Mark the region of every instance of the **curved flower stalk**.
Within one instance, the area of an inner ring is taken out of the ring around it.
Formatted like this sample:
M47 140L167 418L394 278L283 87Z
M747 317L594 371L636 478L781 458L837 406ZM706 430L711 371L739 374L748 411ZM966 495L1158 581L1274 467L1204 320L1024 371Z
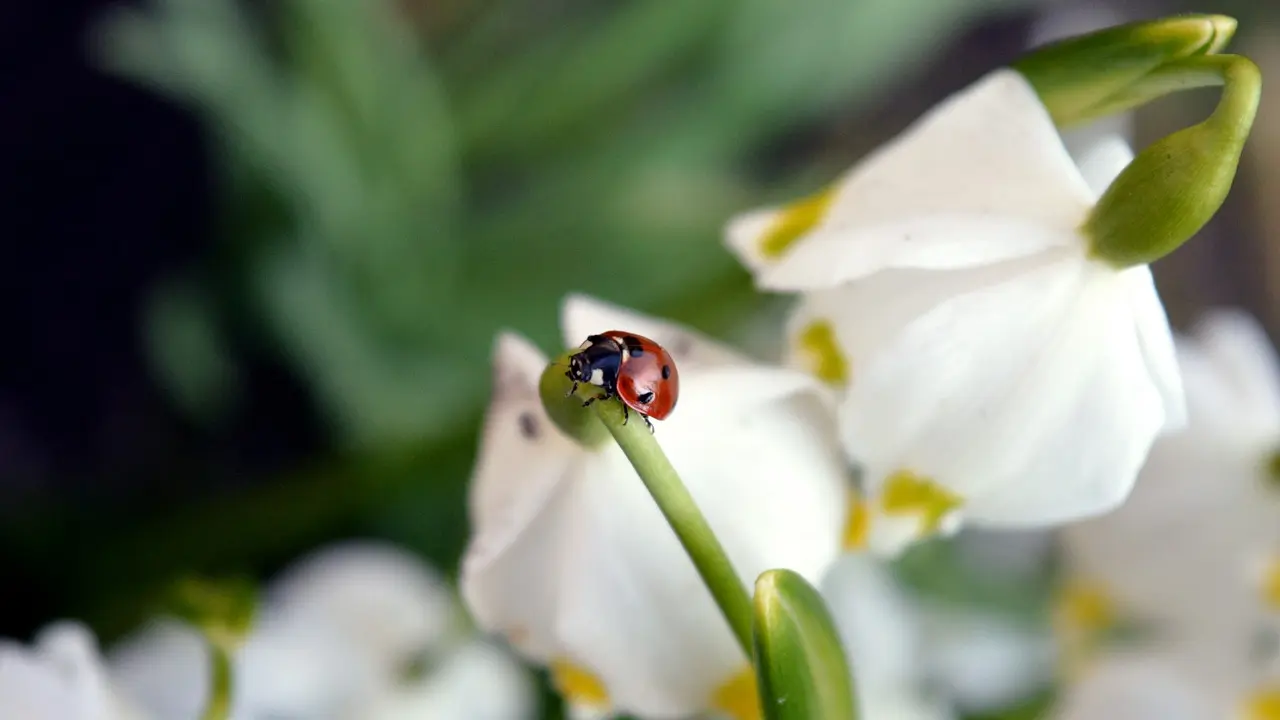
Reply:
M965 522L996 528L1023 528L1055 524L1108 511L1124 500L1154 437L1181 422L1183 403L1168 324L1146 265L1117 269L1091 257L1090 240L1081 230L1100 194L1132 157L1126 146L1114 137L1073 162L1034 90L1017 71L999 70L941 104L818 196L786 208L754 211L731 222L727 241L765 290L803 293L790 324L793 361L843 391L839 421L844 448L863 468L869 506L867 544L878 552L895 553L918 537L953 531Z
M534 717L536 709L531 678L516 660L481 640L469 637L461 627L451 591L441 578L413 556L394 547L372 542L350 542L320 550L290 567L268 587L255 627L235 657L231 718L286 717L397 719L420 708L430 716L506 720ZM188 625L162 620L115 648L110 655L111 676L157 718L197 717L208 696L208 658L199 634Z
M1113 623L1128 622L1144 624L1161 639L1226 647L1221 665L1236 666L1257 652L1257 638L1270 624L1269 617L1280 610L1280 595L1276 591L1280 570L1280 493L1275 460L1280 444L1280 362L1261 327L1250 317L1234 310L1208 313L1190 337L1178 339L1178 354L1188 399L1189 423L1185 431L1157 441L1131 499L1114 513L1072 526L1062 532L1067 577L1062 620L1076 641L1086 641ZM1256 662L1280 661L1273 651Z
M471 612L482 627L501 633L526 656L549 667L557 685L577 714L628 712L644 717L679 717L717 711L735 718L755 717L759 710L751 667L675 535L619 447L603 438L572 439L547 415L538 391L547 360L523 338L506 332L494 344L495 385L471 489L472 538L462 563L461 588ZM839 554L845 502L845 470L835 441L825 390L802 373L758 365L686 329L576 295L565 300L562 317L565 346L575 347L588 335L611 329L628 329L666 346L679 364L682 391L676 413L655 425L655 435L746 586L767 568L787 567L813 582Z
M0 717L27 720L150 720L110 684L95 638L90 631L78 623L62 621L43 628L29 648L8 640L0 640Z

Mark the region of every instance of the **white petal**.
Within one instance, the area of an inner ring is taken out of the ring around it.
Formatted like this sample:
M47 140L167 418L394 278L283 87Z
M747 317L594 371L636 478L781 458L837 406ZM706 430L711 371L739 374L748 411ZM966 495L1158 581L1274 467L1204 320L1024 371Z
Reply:
M417 557L392 545L371 541L349 541L318 551L287 568L269 587L264 616L275 622L300 628L319 627L346 639L352 650L360 649L390 674L442 639L453 625L455 608L452 593L440 576Z
M923 616L930 675L943 684L947 693L966 713L989 713L1027 700L1050 685L1054 678L1055 648L1046 628L1037 633L997 616L941 607L929 607Z
M566 348L578 347L588 336L611 330L629 331L653 340L668 350L682 369L694 365L744 364L750 361L738 352L699 333L675 323L645 315L623 307L581 294L570 294L563 299L561 311L561 327Z
M1077 162L1081 174L1095 196L1100 197L1123 170L1134 159L1134 153L1124 136L1116 132L1111 128L1103 126L1098 128L1091 128L1086 135L1083 129L1078 131L1072 138L1072 143L1067 147Z
M1280 360L1273 345L1261 325L1251 316L1240 310L1219 309L1206 314L1192 333L1202 350L1234 392L1233 399L1238 403L1237 412L1247 413L1251 421L1280 430Z
M946 300L914 320L877 350L870 350L842 407L842 436L851 454L866 466L871 495L889 474L905 469L930 478L968 500L964 512L976 522L1008 527L1054 522L1110 508L1126 495L1154 433L1163 423L1163 410L1140 353L1125 292L1114 271L1068 258ZM877 312L893 300L885 297Z
M726 224L725 239L727 247L749 271L756 275L776 262L776 258L767 257L761 252L760 240L778 218L780 212L780 208L766 208L746 212L734 217Z
M1053 720L1220 720L1223 716L1214 712L1214 708L1195 689L1192 678L1183 675L1155 654L1129 654L1110 658L1069 689L1052 716Z
M554 556L555 520L547 509L572 466L586 451L560 433L544 412L537 390L537 377L545 363L525 340L506 333L499 338L495 354L496 390L486 416L477 460L471 481L469 503L472 535L461 565L460 589L474 617L485 630L502 632L523 651L544 660L556 645L550 635L550 609L556 598L525 594L524 587L541 569L528 559L547 552Z
M319 718L356 716L359 710L385 693L396 677L381 659L340 627L321 624L318 617L311 623L280 621L268 619L258 627L237 656L234 692L235 698L233 718Z
M1139 344L1151 378L1161 395L1165 414L1165 432L1183 428L1187 422L1187 411L1182 379L1171 329L1150 270L1147 266L1136 266L1120 273L1129 287L1129 293Z
M573 522L565 528L557 629L570 657L598 674L618 708L642 715L668 716L702 711L715 689L746 666L746 661L679 543L621 452L611 449L595 457L573 484L563 517ZM709 369L683 376L682 405L661 427L663 447L748 587L765 568L788 567L814 580L835 559L843 527L845 500L844 470L822 402L811 392L778 399L778 388L795 381L769 382L761 370L755 382L724 382L721 373L746 378L736 369ZM787 379L796 374L777 370L771 372ZM737 395L718 395L731 388Z
M860 692L872 693L877 688L894 688L919 682L922 676L921 638L917 620L917 607L889 573L887 567L868 554L846 554L834 565L823 579L820 588L836 623Z
M476 641L463 646L450 656L424 680L399 690L362 716L375 720L424 720L435 718L442 720L516 720L537 717L537 699L531 677L521 665L492 645Z
M814 281L825 285L853 279L886 267L967 267L1018 257L1075 240L1073 233L1086 216L1095 199L1062 144L1050 118L1031 86L1015 70L997 70L934 108L900 136L861 163L837 183L837 192L825 217L761 280L774 289L811 289L806 273L823 271ZM820 237L826 238L822 250L800 251ZM958 232L945 232L952 225Z
M108 666L112 681L153 718L198 718L207 702L209 669L207 648L203 637L191 627L177 621L165 620L149 625L112 648L108 656Z
M1047 248L1076 246L1082 241L1076 228L1057 228L1019 218L993 215L938 213L933 215L902 218L891 225L816 232L757 277L757 283L762 289L776 291L814 291L832 288L853 280L860 280L887 268L937 270L959 269L984 266L1041 252Z

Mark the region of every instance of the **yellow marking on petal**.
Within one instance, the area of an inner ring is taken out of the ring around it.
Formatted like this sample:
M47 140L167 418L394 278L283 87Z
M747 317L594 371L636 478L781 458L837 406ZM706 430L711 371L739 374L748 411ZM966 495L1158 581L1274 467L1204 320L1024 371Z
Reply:
M829 188L797 201L783 208L763 234L759 241L759 250L765 258L776 259L782 256L792 245L821 221L835 195L834 188Z
M871 522L870 507L865 498L855 496L850 501L843 539L843 549L848 550L864 550L867 546Z
M1067 584L1060 592L1056 603L1055 614L1057 619L1062 622L1067 630L1087 632L1093 634L1103 632L1114 626L1118 616L1116 605L1107 590L1101 584L1076 581Z
M762 716L755 673L752 667L748 666L724 683L714 692L711 703L711 708L735 720L760 720Z
M1280 687L1274 686L1260 688L1248 697L1245 704L1244 719L1249 720L1280 720Z
M1268 457L1265 466L1267 478L1270 484L1280 490L1280 450L1277 450Z
M1114 627L1119 616L1115 602L1105 587L1098 583L1076 580L1068 583L1059 589L1053 611L1053 625L1060 649L1060 671L1065 679L1076 679L1087 669L1107 631Z
M1269 562L1262 579L1261 589L1263 600L1271 610L1280 612L1280 557L1275 557Z
M844 385L850 377L849 364L838 344L834 327L829 320L815 319L804 326L797 336L796 341L799 354L810 373L824 382L835 385Z
M897 515L921 515L923 534L932 534L938 530L944 518L963 504L962 498L939 485L931 479L917 474L909 470L899 470L888 477L881 495L881 506L886 514Z
M607 689L601 680L593 674L580 666L564 660L556 660L551 663L550 668L552 683L565 699L577 704L595 708L604 708L610 706L611 702Z

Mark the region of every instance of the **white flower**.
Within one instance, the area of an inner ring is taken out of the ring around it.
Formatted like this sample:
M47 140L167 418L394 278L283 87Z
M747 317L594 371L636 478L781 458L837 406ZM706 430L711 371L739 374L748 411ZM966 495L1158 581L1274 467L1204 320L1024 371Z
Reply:
M81 624L63 621L50 625L41 631L30 648L9 640L0 640L0 718L19 720L141 720L145 717L129 706L110 684L93 634Z
M1208 666L1201 655L1205 649L1172 645L1156 649L1112 653L1103 658L1063 691L1055 708L1049 716L1050 720L1273 720L1280 711L1280 687L1275 676L1254 675L1250 682L1238 675L1226 681L1221 674L1204 673Z
M1056 656L1053 640L1048 630L1018 624L994 614L933 604L923 606L921 617L928 674L943 688L946 695L965 713L991 713L1028 700L1051 684L1054 676Z
M876 559L865 554L851 553L841 558L823 579L820 589L835 621L848 656L861 717L877 720L942 720L955 716L942 699L930 696L925 690L926 662L917 606Z
M791 322L794 361L845 391L840 410L841 437L848 454L862 465L871 508L868 544L878 551L893 552L922 535L955 530L962 520L997 529L1052 525L1105 512L1123 502L1156 434L1182 423L1183 399L1169 327L1147 266L1117 269L1093 258L1082 227L1101 191L1132 157L1127 145L1113 137L1073 163L1040 100L1023 77L1012 70L1000 70L946 101L840 179L830 190L788 208L754 211L729 223L728 242L766 290L804 293Z
M370 542L349 542L317 552L287 569L268 589L254 629L234 660L232 720L251 720L262 717L303 717L315 720L393 717L404 707L451 709L454 714L432 714L441 718L493 718L485 708L502 707L504 720L530 717L534 707L530 678L514 659L460 634L451 591L439 576L412 555L391 546ZM203 638L195 629L174 621L160 621L114 649L110 661L113 676L158 718L198 717L208 698L209 657ZM410 669L424 664L428 671L422 678L410 678ZM475 692L488 681L493 686Z
M755 712L755 691L746 660L679 542L621 451L610 441L597 448L584 448L562 434L543 411L537 384L548 361L523 338L504 332L495 344L495 386L471 488L472 539L462 562L461 590L479 625L500 632L527 656L550 666L558 686L577 712L630 712L646 717L680 717L704 711ZM845 503L845 475L822 390L803 373L757 366L688 330L582 297L569 297L561 315L565 346L576 347L586 336L610 329L630 330L653 339L671 351L680 368L680 404L668 419L654 423L656 436L746 584L767 568L787 567L812 580L821 575L839 552Z
M1065 565L1075 591L1093 595L1092 604L1104 610L1083 615L1124 618L1153 625L1160 634L1197 641L1234 643L1237 654L1246 654L1266 623L1266 615L1280 609L1280 482L1274 458L1280 446L1280 364L1262 329L1244 313L1220 311L1208 315L1189 339L1179 339L1178 350L1187 396L1189 425L1183 432L1163 438L1156 444L1129 501L1114 513L1069 527L1063 533Z

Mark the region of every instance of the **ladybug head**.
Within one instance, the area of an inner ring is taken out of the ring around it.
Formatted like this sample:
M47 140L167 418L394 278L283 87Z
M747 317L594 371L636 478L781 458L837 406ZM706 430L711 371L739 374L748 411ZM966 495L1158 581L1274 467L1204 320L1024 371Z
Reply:
M569 358L569 369L567 374L570 379L580 382L586 383L590 381L591 377L591 361L587 358L586 353L579 352L573 355Z

